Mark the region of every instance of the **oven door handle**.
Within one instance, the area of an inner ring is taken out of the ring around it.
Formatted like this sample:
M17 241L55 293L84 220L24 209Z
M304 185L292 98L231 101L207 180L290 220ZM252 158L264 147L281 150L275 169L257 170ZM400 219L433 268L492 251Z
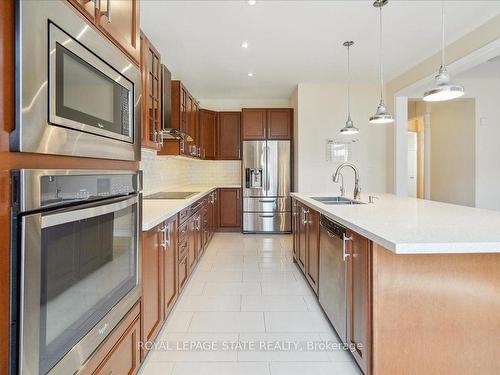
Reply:
M135 195L132 197L128 197L115 199L113 203L104 203L107 201L100 201L91 207L81 208L74 208L69 211L60 212L52 214L48 214L41 217L41 228L45 228L67 223L99 216L118 211L126 208L138 203L139 201L139 195Z

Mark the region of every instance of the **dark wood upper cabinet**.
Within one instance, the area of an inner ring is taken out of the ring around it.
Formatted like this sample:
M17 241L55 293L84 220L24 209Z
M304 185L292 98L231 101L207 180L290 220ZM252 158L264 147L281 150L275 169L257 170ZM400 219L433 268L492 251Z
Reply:
M141 69L143 94L142 107L142 146L154 149L159 150L161 146L161 142L159 135L162 127L161 122L162 111L161 106L161 58L159 53L142 32L141 35Z
M241 157L241 112L219 112L218 116L217 147L217 159L222 160L239 160Z
M141 317L141 336L143 341L153 341L161 328L163 321L163 302L164 298L163 289L163 249L161 248L164 225L163 223L146 232L142 232L141 273L142 280Z
M371 329L371 314L370 309L371 303L370 299L371 293L371 244L369 240L354 232L348 231L347 235L351 239L348 241L347 274L347 304L348 316L347 339L349 344L354 344L356 349L353 354L357 362L365 374L370 374L370 362L371 339L370 335Z
M195 157L201 157L201 152L200 141L201 136L199 114L199 104L196 99L192 96L180 80L171 80L171 105L170 128L177 129L191 137L193 141L173 140L168 140L164 141L164 145L159 153L165 155L183 155Z
M96 20L97 26L113 41L120 47L133 59L138 63L140 59L140 39L139 16L139 0L101 0L96 3L99 4Z
M291 139L292 130L293 114L293 109L287 108L282 109L268 109L267 112L267 138L276 140L286 140Z
M293 109L287 108L255 109L248 109L244 108L242 111L242 140L261 140L266 139L283 140L287 140L292 138Z
M241 196L241 188L222 188L218 190L219 210L219 227L222 231L223 229L236 231L241 228L241 203L242 205Z
M266 139L267 123L267 109L248 109L244 108L241 113L242 129L242 140L261 140Z
M309 210L307 217L307 253L305 273L308 281L316 294L318 294L319 276L319 271L320 231L320 214L313 210Z
M217 158L216 146L217 138L217 112L204 109L200 109L199 112L200 142L201 152L201 156L203 159L214 160Z

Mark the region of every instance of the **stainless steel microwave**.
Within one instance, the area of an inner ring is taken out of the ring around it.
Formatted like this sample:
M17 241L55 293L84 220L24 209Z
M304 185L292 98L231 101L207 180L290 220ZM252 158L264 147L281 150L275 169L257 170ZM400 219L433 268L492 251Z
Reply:
M120 50L86 23L67 2L59 0L41 1L20 1L17 22L18 35L17 46L17 118L15 130L11 135L11 150L16 151L89 157L123 160L140 160L141 78L140 69L130 62Z

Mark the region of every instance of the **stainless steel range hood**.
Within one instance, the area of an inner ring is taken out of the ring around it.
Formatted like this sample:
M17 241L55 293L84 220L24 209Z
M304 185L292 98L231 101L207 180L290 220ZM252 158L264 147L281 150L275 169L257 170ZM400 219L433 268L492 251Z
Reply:
M162 129L161 136L162 140L174 139L178 140L182 140L186 142L192 142L193 140L192 136L177 129L171 127L171 118L170 118L172 109L171 96L171 73L166 66L162 64L161 67L161 79L162 111L162 123L163 127Z

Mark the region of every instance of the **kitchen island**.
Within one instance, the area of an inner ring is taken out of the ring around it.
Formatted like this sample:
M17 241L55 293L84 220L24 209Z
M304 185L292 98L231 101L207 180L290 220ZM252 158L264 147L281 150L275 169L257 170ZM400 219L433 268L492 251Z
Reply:
M500 224L500 213L492 211L378 193L374 204L361 199L362 204L328 205L312 199L326 194L300 194L294 193L294 257L315 290L330 286L319 284L320 254L330 233L325 228L320 220L326 218L346 228L345 254L346 342L362 346L352 353L365 374L500 374Z

